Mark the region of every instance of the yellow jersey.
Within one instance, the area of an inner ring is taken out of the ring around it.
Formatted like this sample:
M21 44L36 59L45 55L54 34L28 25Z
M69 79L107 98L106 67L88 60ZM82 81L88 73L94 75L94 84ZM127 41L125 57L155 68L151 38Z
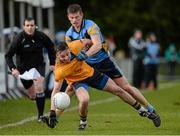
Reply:
M93 76L94 70L93 68L88 65L85 61L79 61L77 60L79 59L75 58L68 63L63 63L57 59L56 62L54 72L55 77L55 81L57 81L58 82L63 80L64 79L66 80L68 84L73 84L75 82L83 80L89 77ZM80 40L76 40L69 43L68 44L69 50L75 55L77 55L84 47L84 46Z

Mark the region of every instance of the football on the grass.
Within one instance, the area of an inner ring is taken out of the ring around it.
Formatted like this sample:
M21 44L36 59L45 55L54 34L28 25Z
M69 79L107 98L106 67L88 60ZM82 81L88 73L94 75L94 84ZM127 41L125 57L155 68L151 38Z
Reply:
M56 93L53 97L53 103L56 109L60 109L60 110L68 108L68 107L70 104L70 98L68 94L64 92L60 92Z

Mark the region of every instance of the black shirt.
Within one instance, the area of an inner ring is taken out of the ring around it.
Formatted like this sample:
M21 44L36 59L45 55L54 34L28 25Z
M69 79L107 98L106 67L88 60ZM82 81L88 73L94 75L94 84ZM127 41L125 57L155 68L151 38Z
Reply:
M46 36L43 32L37 31L36 30L33 36L28 35L23 31L16 35L16 36L11 45L9 50L8 51L5 55L5 59L11 71L13 69L11 68L16 68L19 70L23 71L28 70L34 67L36 68L37 67L41 65L44 65L43 52L43 48L45 48L47 49L50 65L54 65L55 63L55 54L54 45L53 43L48 36ZM13 61L13 57L16 53L18 60L17 66L15 65Z

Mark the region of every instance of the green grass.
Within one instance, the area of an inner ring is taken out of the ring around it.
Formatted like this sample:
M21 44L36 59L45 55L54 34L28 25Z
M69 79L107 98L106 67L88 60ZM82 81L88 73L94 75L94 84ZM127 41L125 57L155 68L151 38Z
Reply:
M88 125L85 131L78 131L79 119L78 111L77 109L69 111L65 113L59 118L59 122L56 128L52 129L48 128L45 124L41 123L37 123L37 120L34 120L21 125L10 127L0 128L0 135L14 135L12 134L21 135L172 135L176 135L180 134L180 84L175 82L173 83L162 83L157 91L144 91L145 96L155 107L158 111L161 116L162 124L159 128L154 127L153 123L149 119L140 117L134 109L120 100L116 97L110 94L95 90L90 90L90 94L91 98L89 107L88 118ZM14 100L9 100L4 102L0 102L0 127L10 123L14 123L22 120L29 117L36 116L36 110L35 103L25 98L24 99ZM75 97L73 97L70 108L77 106L77 101ZM46 105L46 112L50 111L49 110L50 102L47 98ZM98 103L96 104L93 103L98 101Z

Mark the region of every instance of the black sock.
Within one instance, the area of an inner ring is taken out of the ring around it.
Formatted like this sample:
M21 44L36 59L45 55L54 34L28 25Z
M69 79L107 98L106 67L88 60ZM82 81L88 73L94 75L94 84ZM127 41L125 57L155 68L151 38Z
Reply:
M137 110L139 110L141 107L140 103L139 103L136 101L134 105L131 105Z
M80 116L80 120L84 122L88 119L85 119L88 117L84 116L86 117Z
M37 93L36 96L36 104L38 111L38 117L42 116L44 111L45 101L45 93L43 92L39 93Z

